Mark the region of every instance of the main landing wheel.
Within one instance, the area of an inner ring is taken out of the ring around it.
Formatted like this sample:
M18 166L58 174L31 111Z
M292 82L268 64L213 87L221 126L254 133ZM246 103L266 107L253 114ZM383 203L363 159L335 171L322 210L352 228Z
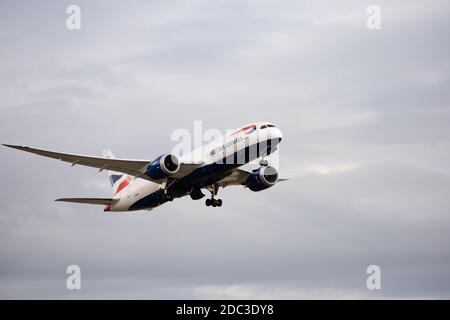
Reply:
M221 207L222 205L222 199L206 199L205 203L207 207L211 206L214 207L218 206L216 207Z
M216 207L221 207L222 205L222 200L220 199L215 199L216 194L217 195L219 187L218 185L212 185L206 188L211 192L211 197L210 199L206 199L205 203L209 208L209 206Z

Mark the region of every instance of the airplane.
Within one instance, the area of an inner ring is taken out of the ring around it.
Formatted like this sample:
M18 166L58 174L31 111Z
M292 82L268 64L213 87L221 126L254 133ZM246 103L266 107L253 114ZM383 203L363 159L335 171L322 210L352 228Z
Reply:
M99 205L104 205L104 212L118 212L142 210L151 210L173 199L189 195L194 200L202 199L205 195L202 189L209 191L211 195L205 202L206 206L222 207L222 199L216 199L219 188L224 188L228 186L239 185L256 192L270 188L280 181L288 180L290 178L279 178L277 170L264 158L277 150L283 136L279 128L268 122L255 122L236 129L186 154L179 157L169 153L161 154L153 160L144 160L122 159L115 158L110 150L104 150L101 157L89 156L57 152L16 145L4 144L4 146L71 163L72 166L79 165L97 168L101 171L107 170L113 190L113 196L109 198L61 198L54 201ZM238 168L248 163L261 158L258 168L248 171Z

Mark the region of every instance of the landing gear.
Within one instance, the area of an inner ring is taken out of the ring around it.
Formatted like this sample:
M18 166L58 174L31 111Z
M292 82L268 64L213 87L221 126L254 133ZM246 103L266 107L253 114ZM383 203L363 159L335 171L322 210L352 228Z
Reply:
M263 158L259 161L260 166L268 166L269 164L268 160L267 160Z
M206 199L205 203L209 208L209 206L216 207L221 207L222 205L222 201L221 199L217 199L213 198L217 195L218 190L218 186L216 185L214 185L207 188L211 193L211 197L210 199Z
M207 207L208 206L216 207L221 207L222 205L222 200L220 199L206 199L205 203Z

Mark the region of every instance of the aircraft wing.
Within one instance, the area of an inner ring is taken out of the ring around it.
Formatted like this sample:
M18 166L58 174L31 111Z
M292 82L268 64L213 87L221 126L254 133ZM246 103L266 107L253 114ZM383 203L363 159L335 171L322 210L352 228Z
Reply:
M114 158L114 159L65 153L51 151L33 148L32 147L15 145L3 144L4 146L32 153L70 163L73 165L80 165L98 168L99 171L106 170L121 172L133 176L155 182L160 182L160 180L157 181L153 180L145 174L147 167L151 160L144 160L122 159ZM203 164L185 163L180 163L180 169L174 176L174 178L180 178L188 174Z
M246 182L251 172L241 169L234 169L231 175L228 176L219 181L218 184L220 187L224 187L232 185L245 185ZM280 182L285 181L291 179L288 177L284 177L282 178L278 178L278 182Z

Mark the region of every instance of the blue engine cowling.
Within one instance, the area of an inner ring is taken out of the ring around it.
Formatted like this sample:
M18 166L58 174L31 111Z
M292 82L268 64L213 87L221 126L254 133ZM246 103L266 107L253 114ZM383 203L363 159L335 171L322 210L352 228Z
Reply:
M151 162L148 166L146 171L146 175L152 179L157 180L165 178L174 174L179 170L180 166L178 159L176 156L169 154L163 154L158 157Z
M252 170L252 172L248 178L245 185L252 191L259 191L264 190L276 184L278 177L278 172L274 167L270 166L264 166L256 169Z

